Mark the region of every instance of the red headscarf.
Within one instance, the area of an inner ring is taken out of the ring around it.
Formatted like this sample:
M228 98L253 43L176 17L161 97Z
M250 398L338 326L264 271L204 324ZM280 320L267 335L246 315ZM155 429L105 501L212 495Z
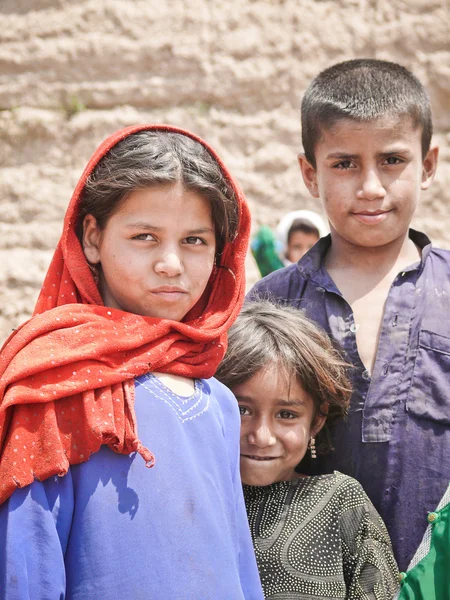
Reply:
M166 125L140 125L126 128L112 135L101 144L89 162L75 189L65 217L63 233L49 268L32 318L15 331L3 347L0 359L0 503L8 498L16 488L28 485L35 479L44 480L50 476L66 474L70 465L84 462L104 444L121 455L138 451L151 467L154 459L150 451L143 447L138 439L134 407L134 378L152 370L190 377L207 378L213 375L226 349L226 333L238 314L244 298L244 266L250 226L249 212L242 193L215 152L202 140L191 133ZM221 266L214 269L204 295L182 322L140 316L104 306L75 230L81 193L88 176L107 152L125 137L143 130L167 131L185 135L201 143L217 161L233 188L239 203L239 233L234 242L226 244L221 259Z

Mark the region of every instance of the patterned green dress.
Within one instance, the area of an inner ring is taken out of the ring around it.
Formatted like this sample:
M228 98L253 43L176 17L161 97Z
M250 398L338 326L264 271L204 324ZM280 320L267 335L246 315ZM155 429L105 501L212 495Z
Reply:
M351 477L337 473L278 482L264 487L244 486L244 494L251 531L262 584L266 599L287 600L335 600L339 599L360 600L391 600L398 589L399 572L393 556L389 537L383 522L359 483Z

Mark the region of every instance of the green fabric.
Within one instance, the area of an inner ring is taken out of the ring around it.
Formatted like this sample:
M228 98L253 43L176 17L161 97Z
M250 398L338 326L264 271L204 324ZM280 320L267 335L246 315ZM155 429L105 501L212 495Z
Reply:
M276 245L276 241L273 231L267 226L262 224L252 241L251 249L261 275L263 277L284 266L277 252Z
M435 513L437 517L432 526L432 535L429 553L415 566L405 574L399 595L397 600L450 600L450 503Z

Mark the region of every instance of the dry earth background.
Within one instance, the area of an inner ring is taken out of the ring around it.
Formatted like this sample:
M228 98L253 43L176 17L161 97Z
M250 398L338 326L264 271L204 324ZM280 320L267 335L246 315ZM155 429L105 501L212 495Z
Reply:
M318 71L337 61L357 57L374 57L397 61L410 68L429 89L435 116L435 141L441 145L440 167L433 187L425 193L414 224L427 232L439 246L450 248L448 209L450 177L448 142L450 118L445 108L449 97L448 6L439 0L253 0L158 0L0 0L0 341L30 313L61 230L63 213L82 169L98 143L115 129L139 122L167 122L185 127L205 138L218 150L246 193L256 223L274 224L284 212L297 208L318 208L307 194L296 165L296 155L300 148L299 102L306 85ZM248 280L256 280L256 268L249 258Z

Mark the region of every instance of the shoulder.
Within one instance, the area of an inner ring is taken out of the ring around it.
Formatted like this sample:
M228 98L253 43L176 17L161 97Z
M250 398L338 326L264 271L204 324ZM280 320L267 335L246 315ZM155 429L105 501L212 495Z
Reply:
M439 264L448 271L450 271L450 250L441 249L432 247L429 254L428 259L435 263Z
M256 283L247 295L247 300L251 301L284 299L288 297L291 290L301 285L304 279L297 267L297 264L295 263L271 273Z
M334 471L332 475L334 479L336 485L336 489L338 489L342 495L346 495L350 496L359 497L364 500L368 499L368 497L359 481L352 477L344 474L338 471Z
M237 406L236 399L234 395L230 389L214 377L202 380L204 385L204 390L211 395L217 398L221 403L235 405Z
M344 512L348 507L365 504L368 498L361 485L356 479L336 471L332 472L334 473L311 476L300 478L297 486L299 498L303 498L304 493L315 497L315 503L320 500L323 505L331 503L337 512Z
M324 476L317 476L318 480L322 479L327 482L329 498L334 500L337 504L340 512L344 512L352 508L367 506L370 501L361 484L355 479L338 471L332 473Z
M235 397L231 390L214 377L204 380L202 380L204 393L209 394L211 402L216 403L224 416L240 422L238 405Z
M341 527L348 533L362 527L366 530L372 532L376 531L389 542L389 537L384 522L364 490L361 484L355 479L339 472L335 470L334 474L336 482L336 494L338 501Z

